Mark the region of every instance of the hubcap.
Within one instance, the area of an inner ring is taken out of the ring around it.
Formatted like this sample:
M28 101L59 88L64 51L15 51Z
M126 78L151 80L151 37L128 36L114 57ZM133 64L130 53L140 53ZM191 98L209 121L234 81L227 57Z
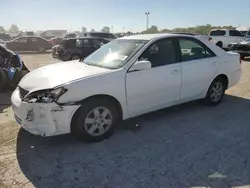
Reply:
M112 123L112 114L109 109L108 109L105 107L96 107L87 114L85 121L85 129L90 135L95 136L99 136L107 132L109 129Z
M223 84L221 82L217 82L212 86L211 93L211 99L214 103L215 102L219 101L223 94Z

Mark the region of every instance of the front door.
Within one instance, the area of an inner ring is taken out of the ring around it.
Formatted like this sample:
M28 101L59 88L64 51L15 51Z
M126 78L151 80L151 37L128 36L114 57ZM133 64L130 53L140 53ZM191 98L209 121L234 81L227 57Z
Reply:
M181 100L188 100L194 98L198 98L204 94L211 83L220 65L214 53L206 46L198 40L193 38L182 37L178 39L179 43L182 63L182 79Z
M10 47L11 50L16 51L27 51L28 47L28 44L27 37L20 37L16 39L15 39L11 45L13 47Z
M170 39L161 39L149 46L139 58L138 60L147 60L151 62L152 68L148 70L139 71L131 72L128 71L126 75L126 82L127 100L129 112L131 116L140 114L155 110L160 109L171 104L176 102L180 99L181 83L181 65L178 60L175 48L175 42Z

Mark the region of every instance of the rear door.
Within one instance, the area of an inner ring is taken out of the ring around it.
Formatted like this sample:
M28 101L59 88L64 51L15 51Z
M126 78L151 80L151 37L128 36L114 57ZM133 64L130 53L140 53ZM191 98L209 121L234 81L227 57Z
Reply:
M198 40L194 38L182 37L178 37L179 46L180 50L179 49L181 59L182 77L181 100L188 100L198 98L204 94L211 83L220 65L215 54L204 44Z

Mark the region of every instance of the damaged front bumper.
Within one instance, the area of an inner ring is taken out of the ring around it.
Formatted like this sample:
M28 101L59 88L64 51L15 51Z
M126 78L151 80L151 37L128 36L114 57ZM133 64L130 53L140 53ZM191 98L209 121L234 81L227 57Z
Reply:
M20 97L19 91L18 87L13 93L11 97L12 107L16 121L26 130L31 133L37 135L46 136L50 136L70 133L70 126L71 120L75 111L76 111L79 106L75 105L64 106L60 106L55 103L31 103L23 102Z

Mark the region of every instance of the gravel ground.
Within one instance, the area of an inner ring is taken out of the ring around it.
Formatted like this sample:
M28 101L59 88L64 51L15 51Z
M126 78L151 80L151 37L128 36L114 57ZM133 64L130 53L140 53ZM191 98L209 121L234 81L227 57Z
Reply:
M0 106L0 187L82 187L86 188L111 187L127 188L140 187L162 187L166 188L171 187L176 188L181 187L216 187L220 188L229 187L250 187L250 139L249 135L250 129L250 119L249 115L250 103L250 61L245 61L242 66L243 70L243 77L239 84L229 90L221 105L214 107L206 107L198 102L194 102L151 113L122 123L114 136L100 143L88 144L76 141L68 135L46 138L34 136L19 128L12 118L12 113L7 103L10 94L4 94L0 95L1 103L7 104ZM30 70L43 65L47 62L56 62L47 54L42 55L22 55Z

